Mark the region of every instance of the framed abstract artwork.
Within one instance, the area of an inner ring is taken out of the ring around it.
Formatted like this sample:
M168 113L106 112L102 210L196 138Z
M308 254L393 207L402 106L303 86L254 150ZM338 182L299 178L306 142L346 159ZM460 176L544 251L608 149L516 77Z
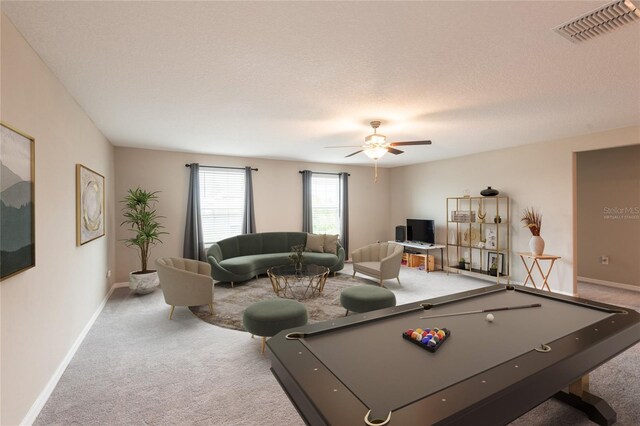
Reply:
M76 189L77 245L80 246L105 235L105 198L104 177L96 172L80 164L76 164Z
M0 281L35 266L35 174L35 165L34 138L33 138L0 121Z

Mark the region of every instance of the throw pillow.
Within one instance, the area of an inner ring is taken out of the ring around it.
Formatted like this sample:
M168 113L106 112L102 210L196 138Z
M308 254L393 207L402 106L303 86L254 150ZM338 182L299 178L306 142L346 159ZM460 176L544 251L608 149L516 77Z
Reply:
M317 252L324 253L323 245L325 239L323 235L311 234L308 233L307 236L306 246L305 251Z
M323 249L324 247L324 252L333 254L337 254L337 249L338 235L331 235L327 234L325 235L324 236L324 242Z

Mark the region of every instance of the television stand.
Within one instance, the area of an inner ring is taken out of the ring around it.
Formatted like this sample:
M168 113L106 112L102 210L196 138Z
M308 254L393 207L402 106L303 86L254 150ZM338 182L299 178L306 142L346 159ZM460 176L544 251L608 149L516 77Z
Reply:
M405 247L405 251L415 250L419 253L423 253L427 254L431 250L439 249L440 251L441 268L439 270L444 272L443 249L447 246L443 245L417 242L404 241L406 242L390 241L388 242L398 244ZM425 264L428 264L428 259L425 259ZM425 267L426 271L428 272L428 267Z

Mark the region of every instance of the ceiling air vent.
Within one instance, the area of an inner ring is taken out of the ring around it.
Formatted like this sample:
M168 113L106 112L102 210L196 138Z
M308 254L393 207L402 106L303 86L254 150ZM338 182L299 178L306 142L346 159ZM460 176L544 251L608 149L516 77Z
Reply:
M629 0L619 0L608 4L554 28L554 31L574 43L585 41L593 38L616 30L626 25L640 20L640 10Z

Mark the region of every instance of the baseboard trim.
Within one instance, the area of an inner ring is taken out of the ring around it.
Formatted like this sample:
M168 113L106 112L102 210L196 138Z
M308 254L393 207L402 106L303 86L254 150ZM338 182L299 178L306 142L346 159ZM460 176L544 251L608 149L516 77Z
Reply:
M571 292L562 291L554 288L552 288L551 291L552 293L556 293L565 295L570 296L575 296L577 295ZM523 286L523 283L518 281L513 280L509 282L511 283L510 284L516 285ZM525 287L533 289L533 287L529 285Z
M594 284L611 287L623 289L633 291L640 292L640 287L628 284L620 283L609 281L577 276L578 282L582 282L587 283Z
M34 423L40 412L48 400L64 372L71 361L86 336L105 306L108 300L116 288L129 285L126 283L115 283L110 289L88 322L85 326L48 382L32 405L27 413L20 423L21 426L31 425Z

